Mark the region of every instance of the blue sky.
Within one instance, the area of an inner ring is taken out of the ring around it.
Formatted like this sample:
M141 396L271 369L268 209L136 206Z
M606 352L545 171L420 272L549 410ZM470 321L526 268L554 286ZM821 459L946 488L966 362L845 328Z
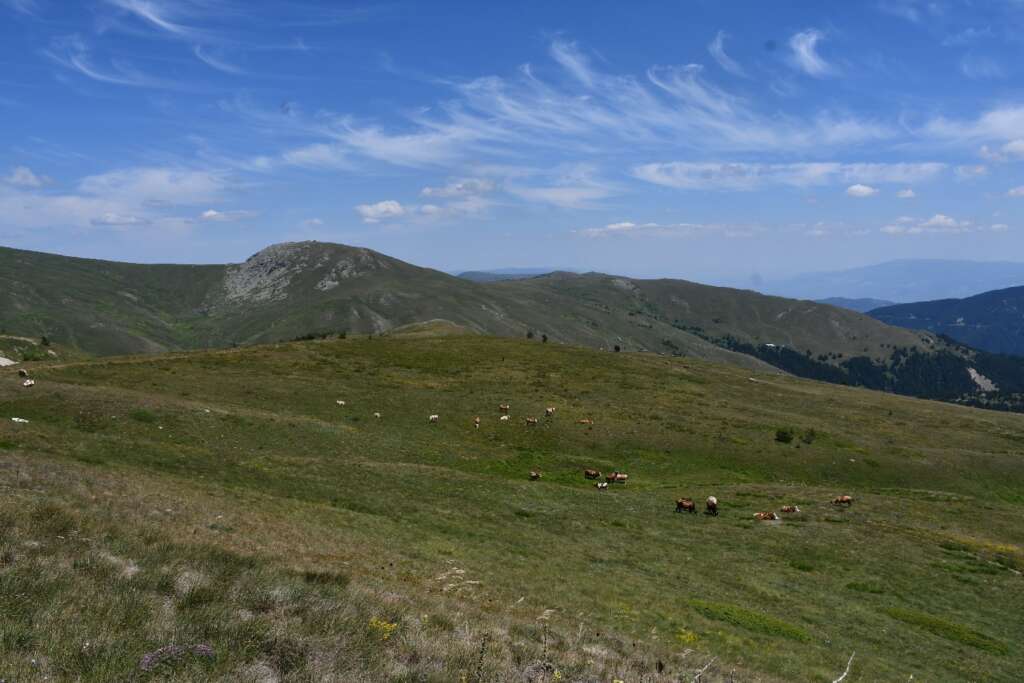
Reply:
M910 257L1015 259L1024 243L1024 2L731 2L443 3L244 2L240 0L0 0L0 244L77 255L149 262L236 262L273 241L312 239L358 244L441 270L539 265L731 283Z

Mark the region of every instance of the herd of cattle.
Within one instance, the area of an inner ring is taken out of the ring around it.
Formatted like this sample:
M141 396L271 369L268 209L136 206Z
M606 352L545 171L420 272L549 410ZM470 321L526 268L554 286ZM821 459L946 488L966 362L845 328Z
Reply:
M583 470L583 477L588 480L599 480L603 477L605 481L596 481L595 488L599 491L606 491L610 484L626 484L629 478L627 473L616 471L604 476L599 470L588 468ZM781 515L799 514L801 510L797 505L783 505L778 512L772 511L758 512L753 515L755 519L762 521L776 521L781 519ZM676 502L675 512L697 513L697 504L691 498L678 498ZM717 517L719 504L717 498L712 495L705 500L705 514ZM498 405L499 421L507 423L510 419L511 404L503 403ZM852 506L853 498L848 495L839 495L830 502L835 506ZM537 470L530 470L528 476L531 481L541 480L543 474ZM526 417L524 421L527 426L538 426L539 420L534 417ZM544 414L546 418L553 418L556 412L556 407L547 407ZM594 425L593 419L588 418L580 418L575 423L582 425ZM437 414L430 414L427 423L438 424L441 417ZM482 422L481 416L475 416L472 422L475 429L479 429ZM346 402L338 400L337 404L344 406ZM374 413L375 417L380 418L380 413Z

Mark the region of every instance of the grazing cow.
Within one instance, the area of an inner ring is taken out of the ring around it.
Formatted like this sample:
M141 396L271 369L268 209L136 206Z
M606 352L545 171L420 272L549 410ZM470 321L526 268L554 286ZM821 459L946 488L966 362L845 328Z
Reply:
M18 370L18 373L19 377L24 378L28 378L29 374L27 370L22 368Z
M622 473L616 471L611 474L606 476L606 482L611 483L617 483L626 484L628 478L628 474Z
M510 419L509 415L501 415L499 419L502 422L508 422Z
M346 403L344 400L336 400L336 404L343 407L347 404Z
M547 418L553 417L556 411L556 407L549 407L545 408L545 417L549 417Z
M718 502L716 496L709 496L706 501L706 508L705 513L713 516L718 516Z
M604 491L608 489L608 483L606 482L599 482L595 484L595 486L599 491Z
M32 387L35 385L35 381L32 379L26 379L23 383L23 387L30 388L28 387Z
M529 474L529 478L532 482L533 481L539 480L542 476L540 472L531 470Z
M377 419L381 419L382 416L380 412L374 412L373 415L373 417Z
M428 416L428 422L431 423L438 423L439 421L439 415L435 414Z
M510 405L508 404L499 404L498 408L500 412L508 414L510 410Z
M679 513L680 512L697 513L696 505L693 500L686 498L681 498L676 500L676 507L675 512Z
M795 505L787 505L782 507L780 511L783 513L800 513L799 507Z
M770 512L758 512L754 514L755 519L762 521L774 521L779 519L778 515L774 511Z
M525 419L525 424L529 426L535 426L539 423L538 422L537 418L529 417Z
M586 425L591 425L593 424L593 420L589 418L584 418L577 420L577 424Z
M481 421L481 419L478 415L476 418L475 416L473 422L474 424L475 429L479 429Z
M832 505L844 505L848 506L852 505L853 499L850 495L841 495L832 500Z
M601 478L601 472L597 470L593 469L584 469L584 475L586 479L595 480Z

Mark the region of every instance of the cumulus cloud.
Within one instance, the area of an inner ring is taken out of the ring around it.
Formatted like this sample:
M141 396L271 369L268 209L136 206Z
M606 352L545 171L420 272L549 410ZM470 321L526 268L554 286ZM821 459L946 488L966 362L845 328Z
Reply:
M400 218L406 214L406 210L400 202L393 200L386 200L371 204L362 204L355 207L355 209L360 215L365 223L375 223Z
M773 164L734 162L669 162L639 165L631 170L634 177L656 184L680 189L697 190L715 189L730 190L751 190L769 186L807 187L841 183L897 183L920 182L935 177L946 168L946 164L935 162L876 164L853 164L830 162Z
M906 188L898 191L896 196L901 199L912 199L916 197L916 194L912 188Z
M747 75L742 66L729 56L724 49L724 42L727 36L724 31L719 31L712 42L708 46L708 51L722 69L735 76L746 77Z
M877 188L862 184L854 184L846 188L846 193L848 196L860 198L869 197L878 193Z
M795 34L790 38L789 45L791 49L791 62L798 68L809 75L816 77L823 77L833 73L833 67L820 57L817 51L818 44L824 39L824 34L814 29L809 29Z
M29 167L23 166L18 166L13 169L10 174L3 178L3 182L16 186L30 188L38 188L52 181L47 177L35 174Z

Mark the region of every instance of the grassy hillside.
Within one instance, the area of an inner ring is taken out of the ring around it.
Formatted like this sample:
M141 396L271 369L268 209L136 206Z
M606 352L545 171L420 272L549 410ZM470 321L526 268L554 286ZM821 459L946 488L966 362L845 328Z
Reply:
M0 249L0 326L0 332L39 337L98 354L247 345L312 336L379 333L432 320L445 320L457 327L480 334L536 338L603 349L652 352L732 363L753 370L779 369L799 376L910 395L1018 410L1024 409L1024 362L991 357L946 341L931 332L894 327L848 309L677 280L638 280L602 274L557 273L519 280L478 283L409 264L370 250L315 242L274 244L241 263L224 266L151 266L111 263Z
M234 679L439 681L686 680L711 661L704 681L832 681L856 650L849 680L1017 680L1024 665L1023 583L1024 427L1020 417L812 382L689 359L602 352L550 344L458 334L430 339L422 328L412 334L61 364L36 370L37 387L22 390L12 368L0 375L0 677L106 680L156 676L164 680ZM585 467L629 472L630 484L600 493L580 475ZM719 517L673 513L677 496L720 499ZM796 503L803 511L778 523L755 522L752 514ZM138 670L146 653L178 652L150 675ZM557 406L556 416L531 429L520 420ZM852 508L835 509L829 502L837 493L855 496ZM511 402L514 421L499 423L496 405Z
M870 315L887 324L914 329L926 330L948 336L972 347L996 353L1024 355L1024 286L987 292L963 299L948 299L895 305L877 308L871 311Z

